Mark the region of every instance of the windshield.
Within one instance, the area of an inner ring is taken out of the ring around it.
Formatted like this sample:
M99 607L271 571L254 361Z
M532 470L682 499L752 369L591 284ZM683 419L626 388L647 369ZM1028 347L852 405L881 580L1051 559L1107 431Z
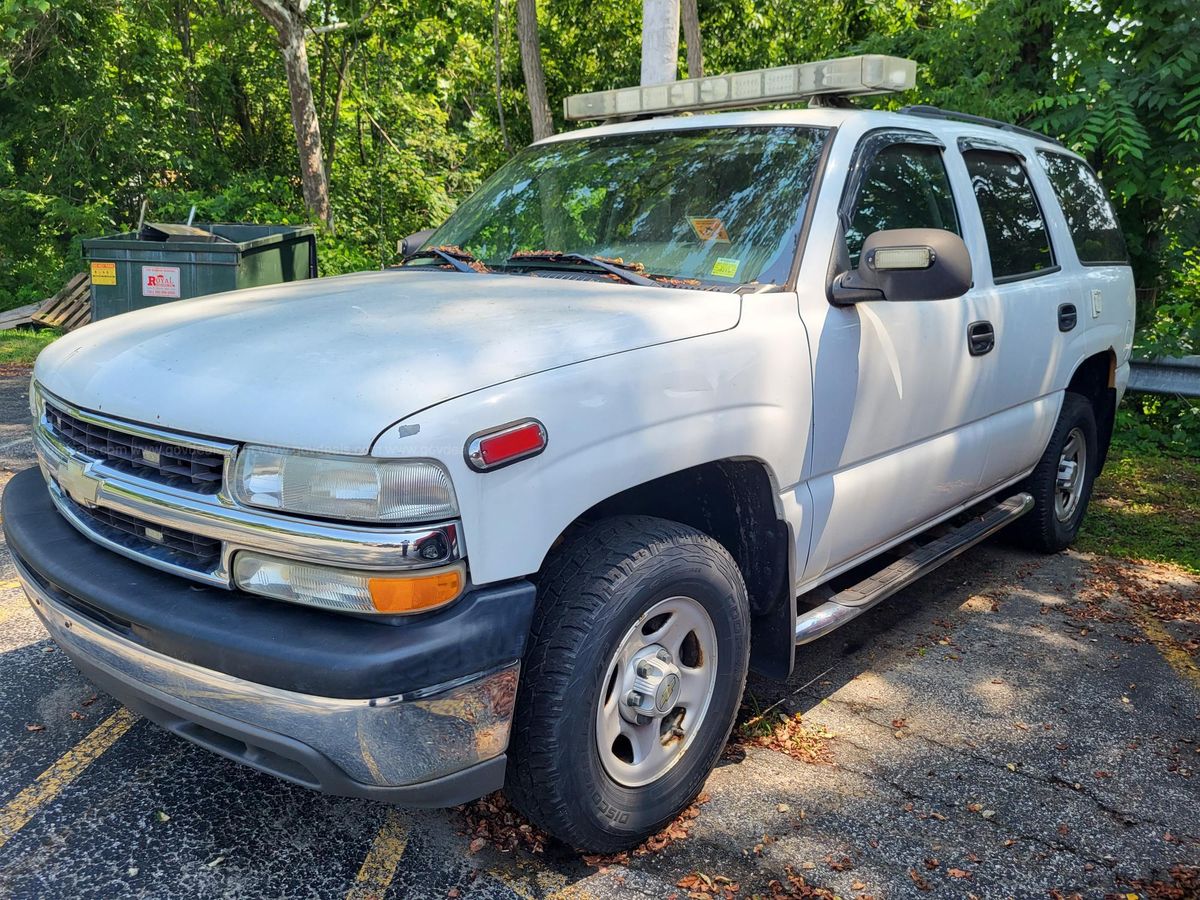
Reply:
M648 274L713 284L782 283L788 278L806 205L810 200L815 168L827 133L825 129L792 126L696 129L577 138L528 148L502 167L434 233L425 246L460 248L492 268L523 264L513 255L541 251L580 254L641 265Z

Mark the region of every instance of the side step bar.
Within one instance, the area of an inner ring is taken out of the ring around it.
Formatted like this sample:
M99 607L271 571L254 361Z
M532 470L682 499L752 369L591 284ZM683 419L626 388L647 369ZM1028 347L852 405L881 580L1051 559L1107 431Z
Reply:
M821 605L798 616L796 624L795 640L798 645L808 643L826 635L998 531L1032 509L1034 502L1030 493L1019 493L990 508L986 512L955 528L892 563L877 573L857 584L843 590Z

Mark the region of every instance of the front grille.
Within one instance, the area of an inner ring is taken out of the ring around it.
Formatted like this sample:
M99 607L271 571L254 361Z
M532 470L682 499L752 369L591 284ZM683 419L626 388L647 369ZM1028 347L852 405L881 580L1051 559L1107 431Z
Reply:
M44 409L47 422L59 440L81 454L104 463L115 469L153 481L205 494L214 494L221 490L225 457L221 454L138 436L74 417L48 403Z
M72 512L84 525L102 537L130 550L158 560L199 572L212 572L219 566L222 542L172 527L146 521L107 508L97 507L85 507L76 503L64 494Z

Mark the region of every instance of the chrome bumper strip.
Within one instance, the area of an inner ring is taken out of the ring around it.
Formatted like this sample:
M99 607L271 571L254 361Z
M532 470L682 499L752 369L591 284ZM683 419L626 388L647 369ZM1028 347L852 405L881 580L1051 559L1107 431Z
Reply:
M358 783L387 787L417 784L456 772L504 753L508 741L519 669L518 661L498 669L402 695L378 698L338 699L297 693L251 682L178 660L136 644L74 612L45 590L18 561L17 572L33 607L54 640L70 657L79 659L129 689L131 696L165 695L223 718L232 719L300 742L317 751Z

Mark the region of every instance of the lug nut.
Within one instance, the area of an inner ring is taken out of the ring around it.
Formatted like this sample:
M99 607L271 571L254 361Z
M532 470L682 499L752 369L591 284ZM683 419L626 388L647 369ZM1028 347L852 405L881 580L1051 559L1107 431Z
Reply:
M645 678L649 677L650 673L650 668L644 661L637 664L636 671L638 677Z
M637 691L630 691L626 698L627 705L633 707L637 707L641 705L644 699L642 694Z
M656 655L658 659L664 662L671 662L671 656L669 652L664 648L658 650Z

